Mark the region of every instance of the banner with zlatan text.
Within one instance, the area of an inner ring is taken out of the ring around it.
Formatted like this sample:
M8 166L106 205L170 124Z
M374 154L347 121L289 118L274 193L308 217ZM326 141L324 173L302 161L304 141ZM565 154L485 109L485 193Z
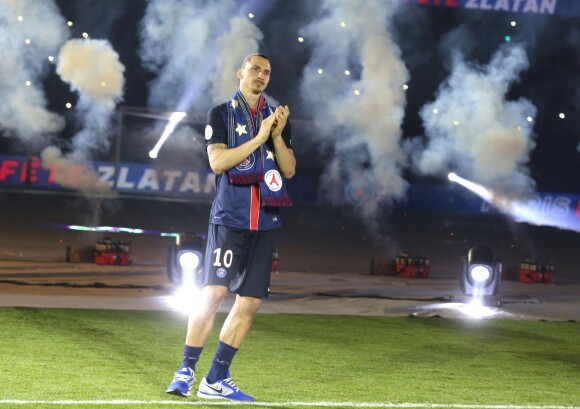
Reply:
M209 202L213 199L215 192L215 174L209 169L186 169L156 166L149 164L120 162L117 166L112 162L95 161L88 164L55 163L50 170L42 166L40 158L36 156L0 155L0 187L22 189L38 190L55 189L83 190L88 192L95 191L89 184L109 185L110 191L122 193L144 195L153 195L165 197L176 197ZM288 190L294 201L315 201L316 183L313 178L301 177L288 182ZM63 184L57 182L57 180L64 180ZM97 189L102 193L102 188Z
M455 8L470 10L475 10L518 13L526 14L555 15L565 17L580 17L580 0L404 0L405 3L429 6Z
M128 163L122 162L116 166L111 162L93 162L88 165L79 164L67 165L65 170L61 165L53 165L53 169L45 169L37 156L0 155L0 189L5 188L24 190L62 190L67 188L56 182L57 174L67 173L64 178L73 185L80 185L79 177L89 171L97 177L89 180L93 183L103 183L109 186L111 190L123 194L156 196L210 202L215 194L215 176L210 169L185 169L155 166L151 164ZM425 184L415 184L410 187L405 200L394 205L398 209L413 212L487 215L497 213L495 209L476 195L457 185L449 183L441 185ZM525 203L526 211L544 225L549 224L556 226L574 226L580 232L580 195L539 192L537 196ZM331 204L317 198L318 184L314 176L299 175L289 181L288 186L289 193L295 202ZM345 199L355 208L369 201L377 200L375 190L372 185L349 183L344 188Z

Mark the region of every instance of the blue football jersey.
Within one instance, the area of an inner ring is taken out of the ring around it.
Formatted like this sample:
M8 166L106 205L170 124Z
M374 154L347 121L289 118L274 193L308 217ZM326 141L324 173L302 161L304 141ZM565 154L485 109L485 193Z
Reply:
M258 184L250 185L235 185L230 183L227 172L222 173L216 176L216 191L210 214L210 223L232 227L253 230L270 230L281 226L281 220L278 207L260 206L260 190ZM227 102L213 108L208 112L206 130L206 147L212 144L227 144ZM281 133L287 147L291 148L291 128L289 121ZM272 141L268 140L267 144L270 150L274 150Z

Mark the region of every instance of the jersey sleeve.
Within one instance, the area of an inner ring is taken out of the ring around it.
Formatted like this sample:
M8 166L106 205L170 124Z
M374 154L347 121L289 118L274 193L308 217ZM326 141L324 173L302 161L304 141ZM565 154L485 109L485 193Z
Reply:
M215 107L210 110L207 115L207 123L205 129L205 141L206 147L212 144L227 144L227 130L226 128L227 114L223 104Z

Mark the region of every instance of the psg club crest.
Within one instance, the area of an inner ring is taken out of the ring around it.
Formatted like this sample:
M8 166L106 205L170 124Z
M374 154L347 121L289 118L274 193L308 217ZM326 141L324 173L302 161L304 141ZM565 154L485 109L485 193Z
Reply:
M241 171L245 171L249 170L254 166L255 162L255 157L253 152L249 157L243 160L240 164L236 166L236 170L237 169Z
M216 276L220 278L224 278L226 275L226 269L222 268L218 268L216 271Z
M277 170L269 170L264 176L264 181L267 185L270 190L275 192L279 191L282 187L282 178L280 174Z

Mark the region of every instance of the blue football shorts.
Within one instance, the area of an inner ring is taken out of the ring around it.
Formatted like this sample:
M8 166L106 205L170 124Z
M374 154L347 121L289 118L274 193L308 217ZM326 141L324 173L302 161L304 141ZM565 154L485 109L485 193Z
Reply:
M255 231L244 229L233 228L221 225L209 224L207 245L206 249L203 285L219 285L229 287L229 291L238 295L259 298L268 298L269 289L274 246L274 234L273 230L261 231Z

